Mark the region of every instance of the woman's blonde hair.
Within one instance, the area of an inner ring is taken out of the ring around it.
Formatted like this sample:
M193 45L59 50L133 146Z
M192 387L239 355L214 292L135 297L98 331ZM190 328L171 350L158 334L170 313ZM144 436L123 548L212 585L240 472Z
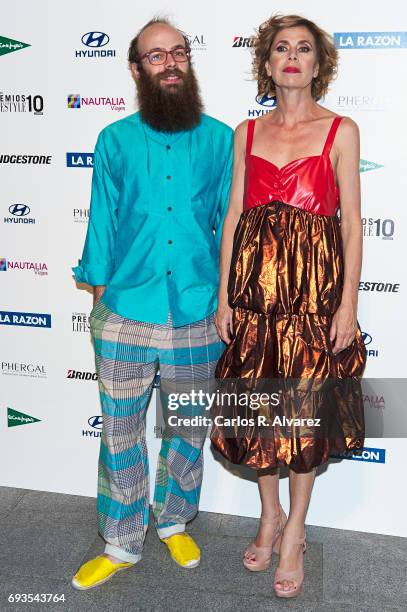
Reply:
M258 85L258 94L262 96L266 95L271 97L276 95L276 89L272 78L267 75L266 68L266 63L269 59L271 46L278 32L283 29L288 28L302 26L308 29L315 39L319 69L318 75L312 80L311 89L312 97L317 100L327 94L329 85L336 75L338 60L338 54L331 35L320 28L313 22L303 17L296 15L286 15L276 14L260 25L253 46L254 50L253 73Z

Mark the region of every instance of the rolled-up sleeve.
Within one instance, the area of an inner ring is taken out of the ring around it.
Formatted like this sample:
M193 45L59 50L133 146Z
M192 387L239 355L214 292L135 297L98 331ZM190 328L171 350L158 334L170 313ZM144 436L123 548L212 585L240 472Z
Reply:
M233 130L230 129L225 140L225 146L223 168L219 183L217 197L218 206L213 229L214 231L215 241L219 252L220 248L224 220L228 209L231 183L232 177L233 155Z
M112 175L104 131L102 131L95 146L89 221L83 253L78 266L72 268L76 280L93 286L100 285L107 285L113 273L115 248L117 229L117 209L119 192Z

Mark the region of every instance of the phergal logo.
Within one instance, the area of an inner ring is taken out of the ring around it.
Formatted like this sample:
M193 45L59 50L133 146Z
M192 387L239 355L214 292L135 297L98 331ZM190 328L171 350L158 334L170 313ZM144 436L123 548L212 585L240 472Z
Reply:
M407 48L407 32L341 32L337 33L334 33L334 42L336 47L342 49L390 49Z

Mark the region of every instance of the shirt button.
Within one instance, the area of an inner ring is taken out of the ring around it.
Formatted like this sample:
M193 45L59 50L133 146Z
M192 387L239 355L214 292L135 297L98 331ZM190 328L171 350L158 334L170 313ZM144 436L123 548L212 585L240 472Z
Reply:
M168 180L172 179L171 178L171 175L167 175L166 178Z
M167 144L166 147L167 150L170 150L171 148L171 146Z
M169 276L173 273L170 271L171 270L167 271L167 275Z
M168 244L171 245L173 241L172 240L168 240Z
M170 206L168 206L167 209L168 211L172 211L172 207Z

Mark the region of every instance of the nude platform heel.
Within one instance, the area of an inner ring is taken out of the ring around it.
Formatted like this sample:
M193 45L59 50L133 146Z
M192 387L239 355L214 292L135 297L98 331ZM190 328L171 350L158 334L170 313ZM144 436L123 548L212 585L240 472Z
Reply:
M280 512L276 516L269 520L260 518L260 522L264 524L275 525L272 542L271 546L258 546L253 542L246 548L243 559L243 566L250 571L257 572L263 571L267 569L271 562L273 552L279 553L282 535L287 518L285 512L280 505ZM255 559L250 560L251 555L255 555Z

